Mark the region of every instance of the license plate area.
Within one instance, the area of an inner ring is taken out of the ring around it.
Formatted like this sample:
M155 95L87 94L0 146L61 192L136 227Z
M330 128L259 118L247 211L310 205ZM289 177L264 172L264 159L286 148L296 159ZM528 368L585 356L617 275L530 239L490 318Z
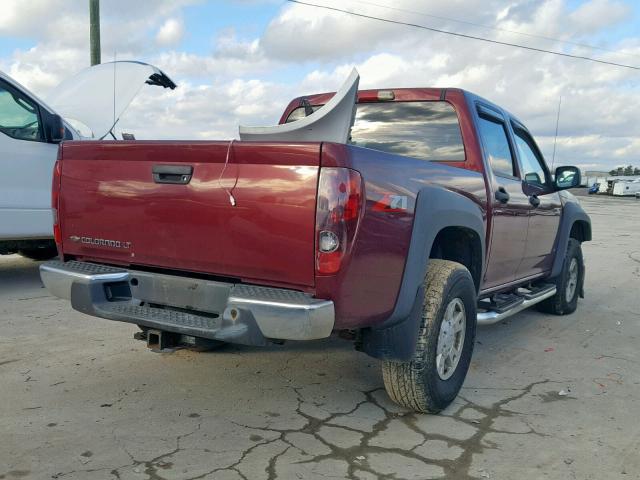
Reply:
M226 306L232 285L225 283L208 280L188 278L147 272L130 271L129 287L133 298L146 304L152 304L191 311L207 312L213 314L221 314Z

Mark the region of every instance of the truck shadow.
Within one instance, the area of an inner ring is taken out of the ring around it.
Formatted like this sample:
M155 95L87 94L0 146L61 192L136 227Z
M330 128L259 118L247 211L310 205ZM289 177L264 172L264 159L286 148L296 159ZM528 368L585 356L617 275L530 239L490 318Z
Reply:
M25 290L44 289L39 274L39 265L43 262L38 262L24 258L18 255L9 255L5 256L0 256L0 295L11 294L17 292L24 292Z

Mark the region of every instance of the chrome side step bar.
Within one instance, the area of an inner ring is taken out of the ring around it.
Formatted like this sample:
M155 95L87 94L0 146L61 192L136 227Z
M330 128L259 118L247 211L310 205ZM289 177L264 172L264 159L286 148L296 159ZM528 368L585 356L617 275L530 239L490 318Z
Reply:
M556 294L556 287L553 286L535 295L527 294L523 295L524 300L508 310L500 312L493 310L482 311L477 314L477 324L480 326L491 325L499 322L507 318L549 298Z

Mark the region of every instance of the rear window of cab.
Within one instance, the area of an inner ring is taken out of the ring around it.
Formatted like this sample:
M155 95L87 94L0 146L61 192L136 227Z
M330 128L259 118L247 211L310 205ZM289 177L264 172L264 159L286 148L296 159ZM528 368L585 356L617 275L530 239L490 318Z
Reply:
M351 133L350 144L394 154L430 161L464 162L465 155L459 122L455 109L449 103L442 101L430 101L418 102L401 102L361 103L357 105L355 121ZM305 107L301 106L293 110L287 118L286 123L290 123L305 117ZM312 106L314 112L323 106Z

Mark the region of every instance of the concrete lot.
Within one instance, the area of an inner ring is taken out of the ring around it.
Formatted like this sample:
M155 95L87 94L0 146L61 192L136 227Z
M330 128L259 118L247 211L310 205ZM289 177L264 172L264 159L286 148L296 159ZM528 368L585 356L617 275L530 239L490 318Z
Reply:
M71 310L67 303L50 297L40 284L37 263L16 256L0 257L0 479L257 479L376 478L579 479L640 478L640 355L640 201L586 196L582 201L593 219L594 241L584 246L587 263L586 296L575 314L565 317L547 316L533 311L522 313L501 324L481 329L470 372L459 400L441 416L417 415L392 406L383 390L379 365L339 339L261 349L232 347L216 352L155 354L133 338L134 326L90 318Z

